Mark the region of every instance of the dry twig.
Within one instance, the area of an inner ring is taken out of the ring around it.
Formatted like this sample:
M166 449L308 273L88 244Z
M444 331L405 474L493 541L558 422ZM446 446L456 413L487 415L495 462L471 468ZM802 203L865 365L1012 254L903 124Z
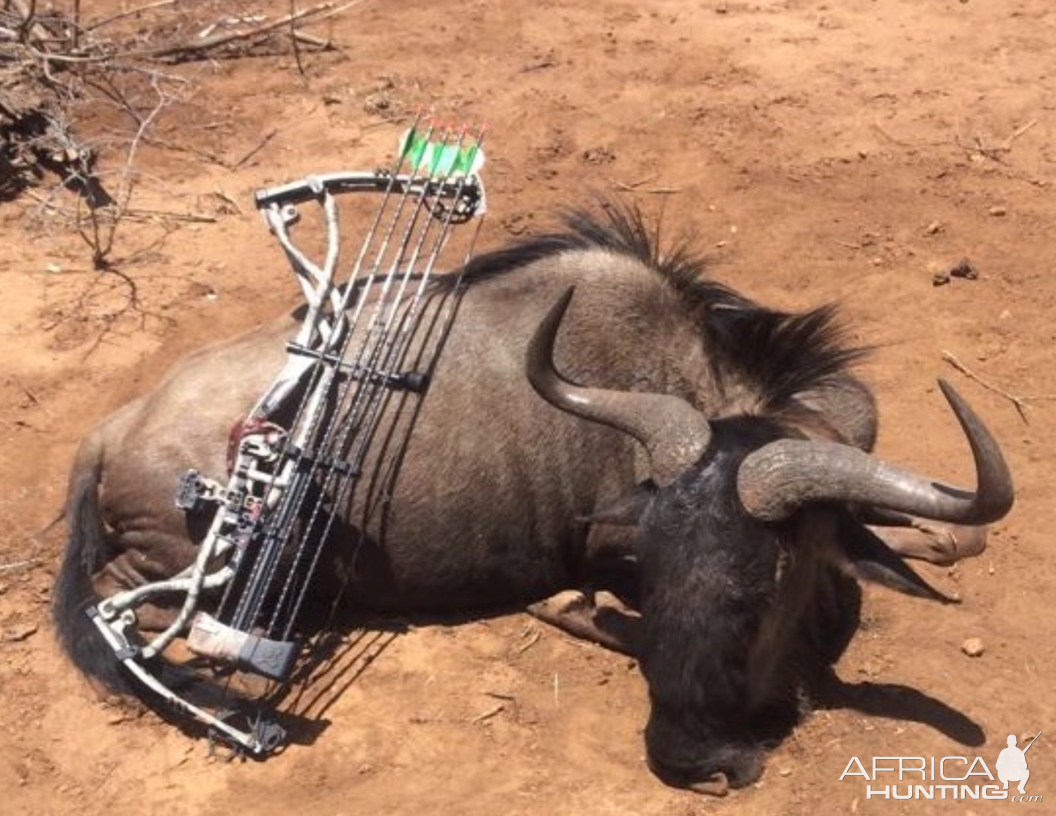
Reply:
M1017 129L999 145L989 146L985 144L980 136L975 136L972 144L965 144L958 133L955 138L957 144L963 149L971 153L980 155L995 161L1001 161L1000 156L1011 152L1014 142L1037 124L1039 120L1033 119Z
M265 134L258 143L233 164L231 169L238 169L251 159L265 147L278 132L278 129L272 129Z
M187 59L204 52L238 41L255 38L309 18L316 22L332 17L362 2L362 0L350 0L340 5L330 2L325 2L309 8L292 12L269 22L242 29L217 34L197 40L164 46L139 52L134 55L156 59L172 58Z
M1056 400L1056 395L1026 396L1018 396L1007 391L982 378L970 369L953 354L944 350L941 357L948 363L969 378L984 388L1010 401L1013 405L1024 424L1029 424L1026 412L1027 403L1038 401L1049 401Z
M631 192L648 194L667 195L681 193L682 188L661 186L655 187L643 187L644 184L655 179L656 175L628 184L611 178L610 181L616 189L626 192Z
M39 397L32 391L20 380L16 378L15 382L28 399L46 415L50 418L52 416L50 412Z
M470 721L474 723L480 723L488 720L505 710L505 703L499 703L486 711L478 715Z
M536 644L541 639L541 632L536 628L531 634L528 640L517 647L515 651L516 654L522 654Z
M28 559L20 561L4 564L0 564L0 572L5 572L38 565L40 563L39 559Z

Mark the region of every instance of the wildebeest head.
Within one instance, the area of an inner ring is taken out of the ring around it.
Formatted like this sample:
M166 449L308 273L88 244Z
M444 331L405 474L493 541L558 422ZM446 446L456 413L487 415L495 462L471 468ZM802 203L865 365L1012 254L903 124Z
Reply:
M760 746L788 730L798 717L802 687L825 673L842 652L857 625L859 595L853 567L866 561L906 591L942 599L853 517L855 507L880 508L958 524L984 524L1003 516L1012 504L1012 484L998 445L967 404L946 383L939 383L972 446L979 487L973 492L950 488L888 464L857 447L833 441L809 439L781 418L745 415L710 419L678 396L587 388L567 382L553 367L554 339L573 294L570 289L541 323L528 352L528 375L537 391L557 408L630 434L648 450L653 477L619 505L624 521L638 524L637 553L642 583L641 608L645 632L640 660L652 703L645 738L650 767L667 783L717 792L751 783L761 772Z

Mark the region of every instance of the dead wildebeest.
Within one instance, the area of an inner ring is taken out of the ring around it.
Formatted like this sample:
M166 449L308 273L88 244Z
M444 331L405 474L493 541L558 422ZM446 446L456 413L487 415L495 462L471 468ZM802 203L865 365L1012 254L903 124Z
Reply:
M855 571L919 595L936 595L902 563L901 554L949 562L982 545L981 526L1005 515L1012 502L1011 482L996 443L964 402L944 388L972 448L978 473L976 493L948 488L889 466L869 454L877 432L874 399L849 370L860 354L844 343L828 308L792 315L768 310L703 277L701 262L684 250L661 257L638 214L609 207L605 219L574 213L563 230L473 258L458 314L423 403L382 520L363 530L359 506L335 508L346 523L333 533L329 568L317 587L323 597L342 585L345 606L379 612L446 611L525 603L558 626L639 653L652 704L645 740L652 769L667 782L692 787L744 785L759 776L764 741L796 720L801 688L837 660L856 627L859 598ZM192 561L206 523L173 505L174 484L187 468L223 475L229 429L245 415L280 366L295 323L287 317L234 340L202 350L181 362L154 391L117 411L84 441L73 468L67 507L71 536L55 589L54 614L60 641L80 670L114 688L122 688L121 668L84 611L114 592L172 576ZM618 618L592 605L592 593L568 592L589 586L599 562L636 559L642 618ZM142 629L163 628L172 611L147 604L137 611ZM874 533L865 524L879 521L901 525ZM450 293L439 278L430 285L436 298Z

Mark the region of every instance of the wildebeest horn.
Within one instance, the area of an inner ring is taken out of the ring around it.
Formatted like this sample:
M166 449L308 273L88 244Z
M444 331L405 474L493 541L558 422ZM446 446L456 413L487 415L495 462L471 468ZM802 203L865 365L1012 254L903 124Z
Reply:
M653 479L659 484L668 484L699 458L708 444L711 430L706 418L686 401L673 395L617 391L576 385L563 378L554 368L553 355L557 332L574 294L574 287L570 287L548 312L538 327L528 347L527 372L529 380L538 393L551 404L576 416L608 426L629 434L646 448L650 458Z
M978 416L949 384L940 379L939 385L967 436L975 461L977 488L974 493L938 483L885 462L853 447L830 442L783 439L773 442L747 456L739 469L738 488L742 503L748 512L760 520L777 521L789 518L802 504L819 501L847 501L894 510L934 520L970 525L986 524L1004 516L1013 504L1013 488L1010 473L997 443Z

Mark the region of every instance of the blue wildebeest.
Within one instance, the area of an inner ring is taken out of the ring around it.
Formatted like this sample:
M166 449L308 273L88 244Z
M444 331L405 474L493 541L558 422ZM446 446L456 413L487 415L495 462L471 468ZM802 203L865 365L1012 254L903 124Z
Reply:
M803 692L837 660L857 626L859 595L854 575L866 575L911 593L939 597L902 562L902 555L946 563L982 546L982 526L1005 515L1012 502L1012 486L998 446L965 402L944 388L974 452L979 486L974 492L945 487L872 457L877 422L874 398L849 370L861 354L844 342L830 307L793 315L767 309L704 277L701 261L683 248L662 256L638 213L608 206L603 217L571 213L562 230L478 256L469 263L460 306L383 511L361 524L363 496L334 511L341 517L316 592L327 597L341 589L345 606L378 612L447 611L526 603L543 619L639 656L652 704L645 738L650 767L668 783L706 790L748 784L761 773L761 745L796 720ZM224 474L228 432L248 411L281 364L296 322L290 316L184 358L154 391L121 408L86 438L73 466L66 509L71 533L55 589L54 616L60 641L81 671L112 688L123 689L121 669L85 614L85 608L114 592L172 576L191 562L208 521L173 507L174 484L185 469ZM641 616L595 606L591 581L604 563L634 564ZM165 627L173 611L150 603L137 611L143 630ZM435 298L451 295L443 275L430 284Z

